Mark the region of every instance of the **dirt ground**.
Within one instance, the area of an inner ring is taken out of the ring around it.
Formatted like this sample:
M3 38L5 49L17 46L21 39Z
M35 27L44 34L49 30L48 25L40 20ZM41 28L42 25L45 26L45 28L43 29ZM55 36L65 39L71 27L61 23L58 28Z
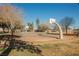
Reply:
M23 36L19 39L17 40L22 40L28 42L26 41L31 42L33 42L34 45L40 45L40 47L42 50L42 54L45 56L79 56L79 37L73 36L63 36L65 37L61 40L60 38L59 40L59 35L56 35L43 33L39 32L41 33L28 32L24 32L20 34L18 34ZM24 52L19 51L18 53L16 50L14 50L8 55L12 55L10 56L14 55L17 56L15 55L19 56L23 55L24 56L37 56L37 54L31 53L30 53L26 50L24 50Z
M64 43L73 41L79 39L78 37L74 36L65 36L65 34L63 39L59 39L59 35L48 34L40 32L38 33L39 32L34 33L36 32L25 32L20 34L22 37L21 36L20 40L32 42L35 44L41 44L39 43L43 44L48 43L52 44L50 43L60 42L64 42Z

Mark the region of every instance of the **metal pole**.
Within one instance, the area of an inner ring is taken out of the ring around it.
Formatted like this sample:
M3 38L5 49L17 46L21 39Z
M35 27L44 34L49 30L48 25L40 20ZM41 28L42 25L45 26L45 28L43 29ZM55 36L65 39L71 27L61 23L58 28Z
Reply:
M63 39L63 33L61 28L59 24L55 22L56 26L57 25L59 29L59 38L62 39Z
M54 18L50 18L50 24L54 24L53 23L57 25L59 29L59 38L62 39L63 39L63 34L62 30L60 26L55 20Z

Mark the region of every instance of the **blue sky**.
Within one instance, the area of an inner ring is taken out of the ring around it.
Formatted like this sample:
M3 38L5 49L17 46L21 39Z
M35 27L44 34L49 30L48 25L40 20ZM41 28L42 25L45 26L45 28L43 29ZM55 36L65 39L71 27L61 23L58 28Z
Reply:
M77 4L61 4L47 3L13 3L15 4L11 4L13 5L21 9L22 9L22 10L24 13L24 17L25 23L30 22L35 22L38 17L40 20L40 22L44 22L48 21L49 18L54 17L55 17L57 22L59 22L62 18L67 16L72 17L75 19L75 23L74 26L79 26L79 5Z

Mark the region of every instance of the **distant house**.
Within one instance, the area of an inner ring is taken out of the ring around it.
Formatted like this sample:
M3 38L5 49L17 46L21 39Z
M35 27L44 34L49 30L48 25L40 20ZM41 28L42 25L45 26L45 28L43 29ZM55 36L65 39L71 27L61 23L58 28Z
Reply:
M27 24L24 28L24 31L28 31L29 30L29 26Z
M73 29L69 29L67 30L68 34L74 34L74 30Z
M74 34L76 34L76 36L79 36L79 29L74 29Z
M79 29L74 29L74 32L79 32Z

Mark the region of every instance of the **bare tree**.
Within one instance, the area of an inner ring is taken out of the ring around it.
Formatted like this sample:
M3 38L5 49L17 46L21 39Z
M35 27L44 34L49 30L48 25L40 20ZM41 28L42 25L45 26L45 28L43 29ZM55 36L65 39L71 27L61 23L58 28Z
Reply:
M20 29L22 27L23 23L22 24L23 17L21 11L17 8L11 5L3 5L1 6L0 7L0 25L3 29L4 30L6 28L11 31L12 36L13 34L13 33L16 29Z
M73 25L75 21L72 17L64 17L60 22L60 23L63 29L64 28L67 35L67 31L70 25L71 27L72 23Z

